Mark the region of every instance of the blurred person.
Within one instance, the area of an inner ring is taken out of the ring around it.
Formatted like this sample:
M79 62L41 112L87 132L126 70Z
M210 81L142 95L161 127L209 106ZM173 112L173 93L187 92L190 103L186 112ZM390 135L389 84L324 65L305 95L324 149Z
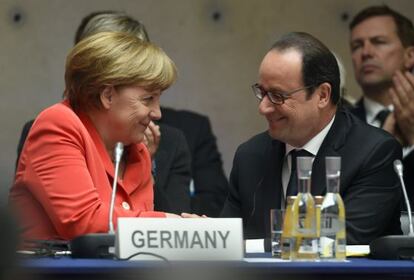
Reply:
M283 36L275 42L263 59L259 69L259 81L252 86L255 97L259 99L259 112L268 122L268 131L258 134L238 147L234 159L230 179L230 192L221 216L226 217L242 217L244 229L245 238L262 238L270 236L269 209L284 209L286 197L297 193L297 174L290 171L297 156L314 156L311 181L311 194L323 196L326 192L325 156L340 156L342 161L340 188L339 192L344 201L346 212L347 244L368 244L374 239L383 235L401 233L399 220L400 190L399 180L393 169L393 161L401 157L401 146L393 137L381 130L365 124L346 110L338 110L338 103L340 99L340 75L338 65L334 56L324 44L309 34L300 32L293 32Z
M338 67L339 67L340 79L340 103L337 105L340 105L342 109L343 108L349 109L352 108L352 107L355 102L352 97L348 94L346 86L346 79L347 73L342 61L342 60L337 54L333 53L337 61Z
M411 201L411 207L414 207L414 173L409 171L414 169L414 76L411 72L414 66L414 28L412 22L406 17L384 5L367 7L356 15L350 23L350 46L355 78L363 92L363 96L357 103L352 112L361 119L371 125L382 128L398 139L403 147L404 178L407 187L407 191Z
M41 112L34 122L21 153L14 182L10 192L9 201L22 217L24 239L60 239L67 240L86 233L108 232L109 206L113 180L117 181L118 188L115 199L114 220L116 226L117 217L181 217L175 214L153 211L153 180L151 174L151 159L148 151L143 143L145 132L151 122L161 117L159 102L162 91L169 87L176 79L176 68L172 60L158 47L129 34L114 32L104 32L89 37L78 43L69 53L66 60L65 79L65 99ZM126 147L120 163L118 178L114 178L114 148L117 142L122 142Z

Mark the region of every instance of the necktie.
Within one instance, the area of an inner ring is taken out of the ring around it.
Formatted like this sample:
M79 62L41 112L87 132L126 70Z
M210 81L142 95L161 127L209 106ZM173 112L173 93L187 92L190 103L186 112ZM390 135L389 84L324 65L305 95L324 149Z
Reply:
M385 109L381 110L376 116L375 119L379 121L380 123L380 127L382 128L386 119L390 113L391 112L387 109Z
M301 149L303 150L293 150L290 152L291 158L291 171L288 185L286 193L286 197L290 196L297 195L298 190L297 185L298 180L297 175L297 157L309 157L314 156L309 152L308 151Z

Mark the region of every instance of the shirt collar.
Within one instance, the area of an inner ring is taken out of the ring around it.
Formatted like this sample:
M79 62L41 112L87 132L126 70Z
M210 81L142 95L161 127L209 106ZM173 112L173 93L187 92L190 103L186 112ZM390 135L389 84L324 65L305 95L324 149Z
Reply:
M366 112L366 119L367 123L372 125L375 124L378 113L383 110L386 109L393 111L393 105L385 106L367 97L364 97L363 100L364 107Z
M317 154L322 143L329 131L332 126L335 119L335 114L332 119L320 132L304 145L301 147L295 147L290 145L286 143L286 153L285 155L289 154L289 152L295 149L300 150L305 150L310 153L314 156L317 155Z

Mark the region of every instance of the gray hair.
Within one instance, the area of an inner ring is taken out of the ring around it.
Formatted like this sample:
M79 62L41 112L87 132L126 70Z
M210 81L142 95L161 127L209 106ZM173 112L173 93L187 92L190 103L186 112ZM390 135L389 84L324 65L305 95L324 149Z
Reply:
M85 17L82 21L76 33L75 40L75 44L76 44L83 39L92 35L102 32L123 32L128 33L134 35L140 39L144 41L149 41L149 37L144 25L140 21L136 20L122 12L110 11L103 11L101 12L95 12Z

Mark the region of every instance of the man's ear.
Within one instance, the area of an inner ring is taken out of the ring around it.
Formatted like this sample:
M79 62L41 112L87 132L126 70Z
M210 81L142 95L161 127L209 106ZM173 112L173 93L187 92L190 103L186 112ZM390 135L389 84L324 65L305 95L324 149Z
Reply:
M410 46L406 48L404 54L404 65L407 70L410 70L414 68L414 46Z
M101 103L103 108L108 110L111 108L113 100L113 93L114 95L113 87L111 86L105 86L102 91L101 90L100 97Z
M322 109L329 105L332 93L332 88L330 84L326 82L323 83L318 86L317 91L317 93L319 97L318 103L318 107Z

